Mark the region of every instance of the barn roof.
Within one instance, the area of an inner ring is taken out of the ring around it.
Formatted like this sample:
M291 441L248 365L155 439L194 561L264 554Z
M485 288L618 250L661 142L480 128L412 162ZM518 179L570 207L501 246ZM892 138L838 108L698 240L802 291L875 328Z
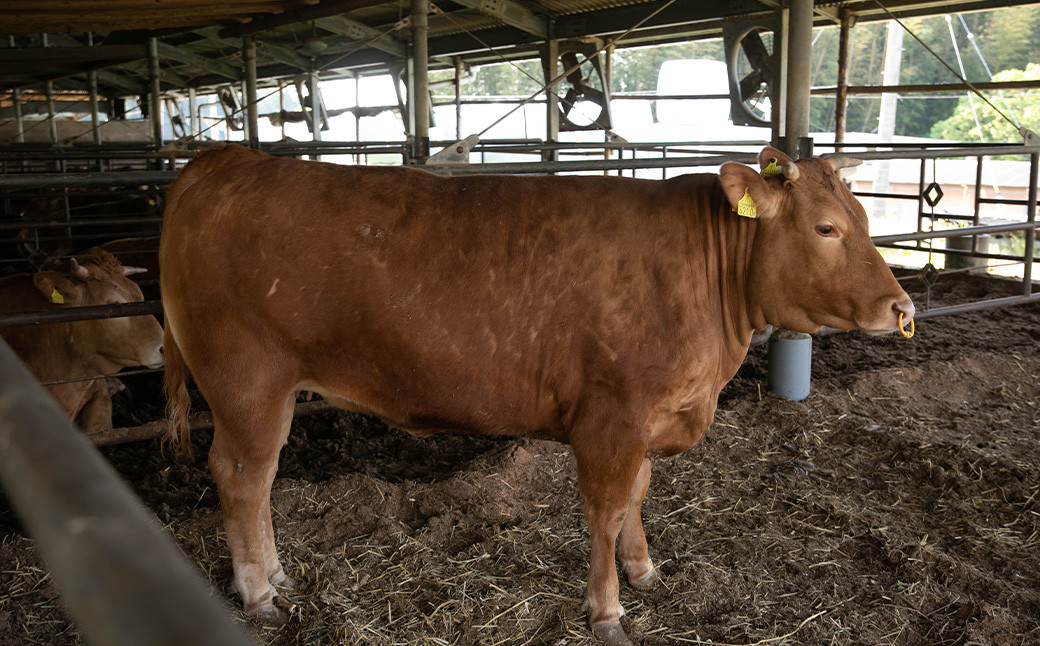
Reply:
M253 37L257 44L258 73L261 78L286 77L321 68L333 76L346 70L387 70L403 64L411 31L407 24L411 0L63 0L7 0L0 4L0 99L14 88L38 92L45 81L52 80L57 91L86 92L88 71L96 71L101 93L110 96L144 94L148 85L148 42L156 36L163 90L211 86L241 80L243 37ZM645 20L624 39L627 44L659 43L718 35L725 21L771 17L779 0L728 0L724 2L649 0L432 0L429 34L431 68L449 67L456 57L469 64L533 55L550 34L558 38L615 37ZM885 0L884 5L898 15L919 15L983 9L1030 3L1016 0ZM860 0L843 3L816 1L817 24L834 24L840 6L846 6L859 21L887 18L876 0Z

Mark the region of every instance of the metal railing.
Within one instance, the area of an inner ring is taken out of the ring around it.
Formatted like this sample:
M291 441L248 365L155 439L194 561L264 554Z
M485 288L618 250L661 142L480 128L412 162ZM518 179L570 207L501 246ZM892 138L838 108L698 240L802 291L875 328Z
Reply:
M194 565L190 564L122 480L74 426L6 344L0 341L0 466L0 483L36 544L62 594L63 604L90 644L178 646L245 646L256 643L232 622L229 609L214 595Z
M878 247L987 261L998 260L1022 265L1022 280L1019 296L989 299L921 311L917 317L922 318L1036 302L1040 302L1040 293L1034 292L1033 270L1037 225L1038 175L1040 171L1040 146L1009 145L947 146L935 149L853 150L863 144L843 144L844 154L864 160L886 161L903 159L920 160L917 192L912 194L887 192L853 191L857 196L888 200L903 200L917 202L917 216L914 230L896 234L873 236L873 241ZM925 196L929 185L943 183L934 164L928 183L928 159L975 158L975 181L970 214L936 213L935 208L941 201L929 204ZM993 156L1028 156L1028 182L1025 199L982 196L983 167ZM982 251L978 244L978 236L1022 232L1024 239L1024 249L1021 255ZM999 224L983 224L983 205L1003 205L1022 208L1021 220ZM969 249L936 247L933 241L970 238L972 242ZM968 225L943 228L935 228L936 221L955 222ZM951 270L935 270L936 277L965 270L958 268Z

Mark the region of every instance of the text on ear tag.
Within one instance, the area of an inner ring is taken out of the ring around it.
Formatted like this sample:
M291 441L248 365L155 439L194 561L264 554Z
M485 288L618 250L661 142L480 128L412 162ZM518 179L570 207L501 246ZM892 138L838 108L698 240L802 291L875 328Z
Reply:
M777 158L773 157L765 168L763 168L760 174L762 178L768 179L768 178L781 175L782 171L778 167L777 162Z
M64 298L62 294L54 287L50 297L50 302L56 304L64 304Z
M758 218L756 205L753 199L750 195L746 187L744 194L738 202L736 211L739 216L751 218Z

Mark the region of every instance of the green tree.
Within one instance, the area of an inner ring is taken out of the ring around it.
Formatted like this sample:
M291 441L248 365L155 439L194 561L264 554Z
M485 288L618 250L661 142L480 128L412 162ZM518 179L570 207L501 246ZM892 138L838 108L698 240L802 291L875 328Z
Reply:
M970 99L966 96L961 98L952 116L935 124L931 132L933 137L962 141L975 141L1005 143L1016 143L1022 140L1016 127L1001 116L988 104L974 97L975 112L973 116ZM988 98L1001 110L1027 127L1036 130L1040 125L1040 90L1004 91L1002 98L994 92L988 93ZM1025 70L1006 70L994 75L994 81L1040 80L1040 63L1030 63ZM979 120L976 126L975 114Z
M980 48L992 69L1002 70L1011 69L1025 69L1030 62L1036 62L1037 43L1040 42L1040 6L1028 6L1008 8L992 12L987 22L980 30L978 41Z

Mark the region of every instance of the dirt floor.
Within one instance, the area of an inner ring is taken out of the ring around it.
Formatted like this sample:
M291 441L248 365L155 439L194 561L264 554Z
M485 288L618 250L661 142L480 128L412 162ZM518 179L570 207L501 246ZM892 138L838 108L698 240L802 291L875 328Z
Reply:
M843 334L815 338L813 394L803 402L785 401L765 392L766 346L757 346L722 395L716 420L703 444L674 459L657 461L644 512L652 556L664 574L664 585L645 593L621 583L627 630L637 644L1040 645L1040 308L1034 305L921 320L914 339ZM297 421L273 488L276 531L286 570L298 582L289 624L277 630L249 627L263 644L538 644L560 646L592 643L581 606L589 552L571 457L566 447L547 442L445 435L419 440L362 416L330 411ZM215 490L205 466L208 433L197 433L195 459L172 461L150 440L103 451L219 591L229 591L231 572ZM60 608L59 594L5 501L0 502L0 644L77 644L81 641ZM930 295L932 305L1016 293L1018 284L961 275L940 280ZM148 384L133 386L134 400L120 399L117 425L155 419L159 406ZM920 306L926 297L914 280L905 283Z

